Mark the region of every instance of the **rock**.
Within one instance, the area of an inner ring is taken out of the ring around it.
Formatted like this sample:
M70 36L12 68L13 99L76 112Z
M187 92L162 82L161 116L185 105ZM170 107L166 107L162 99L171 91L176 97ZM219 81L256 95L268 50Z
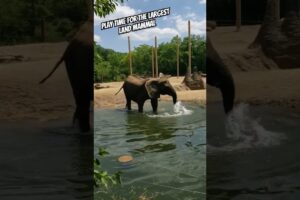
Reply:
M94 85L94 89L96 89L99 90L97 89L109 88L109 86L102 86L100 85L102 84L98 83Z
M94 85L94 88L97 89L101 89L101 85L98 83Z
M188 88L192 90L196 90L205 89L204 82L202 79L201 72L195 72L191 75L186 74L185 78L184 78L183 82Z
M20 55L0 55L0 63L5 63L16 62L20 62L25 60L24 56Z
M212 30L216 29L217 25L216 21L209 21L211 20L207 21L206 26L207 24L207 29Z
M295 68L299 68L300 58L300 18L297 14L293 9L289 11L287 15L281 20L275 20L273 16L273 9L272 5L273 1L269 1L267 8L265 19L255 40L250 46L250 48L254 48L261 47L261 48L265 55L271 59L277 64L279 68L286 69ZM295 4L290 7L295 9L299 9L299 4Z

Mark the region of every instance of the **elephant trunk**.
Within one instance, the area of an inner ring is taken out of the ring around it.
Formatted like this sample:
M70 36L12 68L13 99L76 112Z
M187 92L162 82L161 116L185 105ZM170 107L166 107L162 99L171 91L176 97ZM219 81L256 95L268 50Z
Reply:
M172 88L170 94L171 97L172 95L173 100L174 105L177 101L177 95L176 91Z
M218 65L210 60L211 59L207 59L208 63L210 63L209 67L207 71L208 71L207 83L220 89L222 96L224 109L227 115L233 108L235 96L235 87L233 78L231 74L227 68L223 65Z
M208 84L213 86L219 88L222 94L223 99L223 103L224 109L227 115L233 108L234 101L235 95L235 90L234 81L232 75L229 70L223 62L221 58L216 51L212 45L212 44L209 38L207 38L207 67L208 65L207 72L207 82Z
M231 76L230 77L226 77L228 78L220 85L220 88L219 88L222 94L223 100L223 104L225 112L227 115L233 108L234 101L235 95L235 91L234 82Z

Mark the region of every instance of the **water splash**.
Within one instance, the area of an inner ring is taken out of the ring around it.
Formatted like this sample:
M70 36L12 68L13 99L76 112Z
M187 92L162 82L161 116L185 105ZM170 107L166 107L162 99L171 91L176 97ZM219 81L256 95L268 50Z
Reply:
M182 105L181 101L178 101L174 106L173 110L174 112L175 113L179 115L189 115L193 113L193 112L192 110L188 110L186 107Z
M235 107L231 113L227 117L225 123L226 133L226 137L232 142L222 147L209 147L214 151L222 150L223 151L231 151L256 147L267 147L281 144L282 140L286 139L285 135L281 133L271 131L266 129L261 123L259 118L255 118L250 115L250 108L248 104L241 103Z
M181 101L180 101L176 102L176 103L173 108L173 112L169 113L170 112L165 112L161 114L153 115L154 114L148 115L147 115L148 117L157 118L162 117L160 118L169 117L176 117L181 116L190 115L194 112L193 111L188 109L183 105L182 105Z

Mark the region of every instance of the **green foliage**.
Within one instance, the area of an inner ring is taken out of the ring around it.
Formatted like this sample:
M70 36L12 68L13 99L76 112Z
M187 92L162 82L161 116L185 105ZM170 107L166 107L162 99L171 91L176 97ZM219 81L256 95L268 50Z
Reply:
M101 148L99 148L98 155L100 157L98 160L98 158L94 159L94 186L97 187L105 187L106 189L108 188L110 184L116 185L117 184L121 184L121 172L116 172L115 174L111 175L106 171L102 169L100 159L101 158L109 154L105 149Z
M113 66L120 66L120 54L116 53L111 50L106 50L98 46L94 42L94 78L95 82L102 82L104 76L106 77L113 78L117 76L120 72ZM103 170L101 164L100 159L102 157L109 154L105 149L99 147L98 155L100 158L94 158L94 186L97 187L103 186L107 189L110 184L121 184L121 172L117 172L113 175L109 175L107 171ZM94 0L94 11L97 16L103 17L107 15L115 10L117 4L115 0Z
M88 16L86 0L28 0L24 1L14 0L1 0L0 3L0 37L1 39L0 44L8 45L13 44L46 41L62 41L66 39L68 33L77 28L82 22L86 20ZM45 35L41 35L44 31Z
M175 75L176 73L177 72L173 70L176 70L177 62L176 58L177 46L176 40L174 37L172 41L168 43L163 43L159 45L158 52L158 61L159 71L163 72L165 74L171 74Z
M100 46L95 44L95 65L94 78L95 82L121 81L129 74L128 54L124 53L116 52L110 49L106 49ZM165 74L176 75L178 70L176 69L177 63L176 55L177 47L177 38L173 37L170 42L162 43L158 46L158 59L159 71ZM152 76L152 47L144 44L137 47L132 51L133 74L148 76ZM198 35L194 35L191 37L192 45L192 70L196 69L198 71L206 72L206 64L205 60L206 48L206 39ZM188 65L188 37L182 38L184 39L179 38L179 42L180 58L179 56L180 75L185 75Z
M95 14L99 16L100 17L104 17L109 14L113 12L118 4L118 0L96 0L94 2L94 10ZM123 2L123 0L119 0L122 4Z
M198 35L192 35L191 39L192 45L192 71L196 66L197 70L204 72L206 72L206 61L205 63L206 55L206 44L205 40ZM181 41L180 50L180 55L181 53L180 60L180 74L185 73L188 66L188 37L186 37Z
M132 58L133 60L132 65L137 67L133 69L135 74L146 75L151 75L152 73L152 47L148 45L142 45L140 46L135 48L132 54ZM128 67L127 68L128 70Z
M128 60L127 55L126 53L122 53L116 52L110 49L105 49L95 44L94 47L94 81L97 82L112 81L116 81L123 80L128 74L128 63L127 65Z

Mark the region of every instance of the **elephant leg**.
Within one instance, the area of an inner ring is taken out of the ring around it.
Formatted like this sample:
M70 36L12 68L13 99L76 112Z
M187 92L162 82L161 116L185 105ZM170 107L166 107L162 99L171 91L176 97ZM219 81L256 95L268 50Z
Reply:
M126 106L128 110L131 110L131 99L126 97Z
M81 90L81 88L77 90L74 90L74 94L76 105L76 110L74 114L74 118L78 120L79 126L81 132L88 132L90 129L90 108L91 102L90 98L86 93L85 95L84 90Z
M77 110L78 110L77 116L79 123L79 127L82 132L88 132L90 129L90 104L86 104L88 105L80 105Z
M153 110L154 113L157 114L158 100L156 97L155 99L151 99L151 103Z
M76 122L77 117L78 119L77 115L78 111L77 106L73 115L73 119L72 122L74 126Z
M140 113L144 113L143 112L144 101L140 102L138 104L138 110Z

